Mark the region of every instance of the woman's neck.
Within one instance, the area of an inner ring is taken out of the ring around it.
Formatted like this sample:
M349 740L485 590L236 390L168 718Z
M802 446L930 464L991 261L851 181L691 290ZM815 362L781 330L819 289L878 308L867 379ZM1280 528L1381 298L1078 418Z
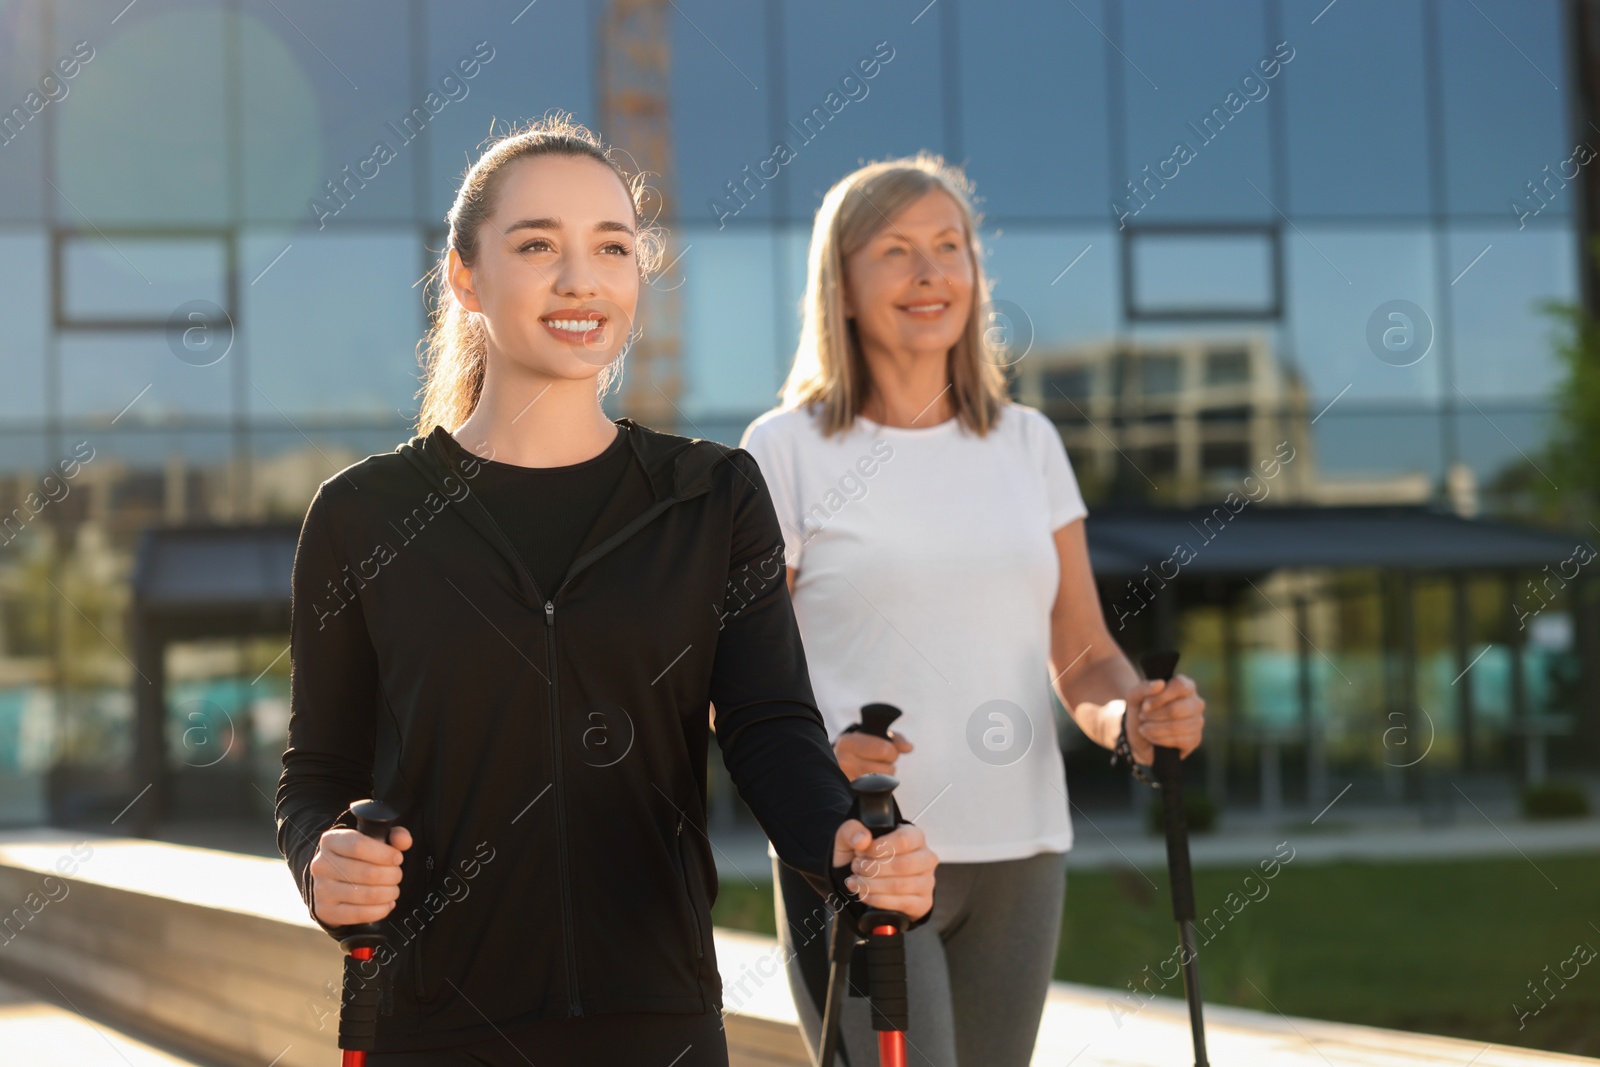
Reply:
M933 426L954 417L956 410L950 387L948 352L896 351L864 345L863 354L871 380L860 414L880 425L903 428L923 428Z
M577 464L599 455L614 442L619 429L601 408L593 378L561 379L529 374L502 379L487 373L474 413L452 435L464 448L478 456L527 467L551 467Z

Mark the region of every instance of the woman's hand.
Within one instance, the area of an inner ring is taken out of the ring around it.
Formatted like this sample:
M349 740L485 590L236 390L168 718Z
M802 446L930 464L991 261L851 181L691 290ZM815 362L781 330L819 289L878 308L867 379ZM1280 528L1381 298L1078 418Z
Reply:
M402 852L414 844L409 831L397 825L390 828L387 844L347 827L335 827L323 833L309 867L312 876L314 915L329 926L340 926L379 921L389 914L398 898L401 879Z
M853 873L845 884L864 902L875 908L903 913L915 921L932 910L937 857L926 845L923 831L917 826L905 824L876 839L859 819L848 819L837 828L832 866L852 865Z
M1155 745L1177 748L1181 757L1186 757L1201 744L1204 719L1205 701L1198 696L1194 680L1179 673L1168 682L1161 680L1146 681L1135 687L1126 698L1126 718L1129 743L1136 762L1146 765L1153 764Z
M834 745L837 761L848 778L852 781L871 772L894 776L898 754L912 752L913 745L897 732L889 730L889 740L858 730L842 734Z

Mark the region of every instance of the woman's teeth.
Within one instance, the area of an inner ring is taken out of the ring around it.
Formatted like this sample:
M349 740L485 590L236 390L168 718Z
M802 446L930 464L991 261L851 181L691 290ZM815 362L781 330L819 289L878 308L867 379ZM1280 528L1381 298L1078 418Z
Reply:
M582 319L584 320L544 320L549 325L554 328L565 332L584 333L602 326L604 320Z
M933 312L940 311L947 307L948 303L936 303L932 304L906 306L905 310L913 312Z

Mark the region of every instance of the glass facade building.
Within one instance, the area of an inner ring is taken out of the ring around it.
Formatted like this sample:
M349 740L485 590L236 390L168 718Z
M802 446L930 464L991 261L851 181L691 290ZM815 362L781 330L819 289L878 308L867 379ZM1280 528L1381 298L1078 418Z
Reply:
M1153 477L1184 476L1183 500L1205 499L1250 465L1280 426L1308 448L1295 498L1303 503L1444 502L1470 513L1496 513L1548 435L1560 371L1543 302L1578 299L1580 244L1573 219L1575 141L1572 100L1579 90L1565 8L1556 0L1136 0L895 2L678 0L666 23L670 285L679 291L682 382L674 431L736 443L746 423L773 405L794 349L810 221L828 185L863 161L928 149L964 166L978 190L997 318L1016 343L1018 395L1057 418L1092 500L1116 490L1119 455ZM609 3L298 0L0 0L0 520L0 769L12 821L40 818L74 774L112 773L130 747L129 577L138 532L156 523L297 521L318 481L412 433L427 275L444 241L443 220L464 170L489 134L559 107L602 134ZM287 715L284 640L192 642L171 651L170 738L174 768L240 764L267 812ZM1558 604L1522 646L1500 632L1505 595L1496 578L1471 585L1480 704L1491 722L1518 698L1560 714L1573 645ZM1195 669L1236 719L1242 796L1254 796L1252 731L1295 700L1284 664L1296 636L1261 603L1242 630L1248 669L1231 684L1197 652ZM1317 714L1346 717L1349 767L1381 765L1382 708L1353 700ZM1381 657L1381 644L1347 607L1313 616L1322 647ZM1446 700L1450 671L1426 637L1417 651L1424 690Z

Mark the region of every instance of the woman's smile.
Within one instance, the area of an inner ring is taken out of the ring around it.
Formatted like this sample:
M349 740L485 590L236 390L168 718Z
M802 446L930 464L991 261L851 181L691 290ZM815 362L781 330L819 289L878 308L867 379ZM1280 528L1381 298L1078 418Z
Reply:
M949 301L931 301L916 304L896 306L916 320L937 320L950 306Z
M584 345L603 344L606 319L602 313L591 309L573 309L553 312L540 318L541 322L552 336L566 343Z

